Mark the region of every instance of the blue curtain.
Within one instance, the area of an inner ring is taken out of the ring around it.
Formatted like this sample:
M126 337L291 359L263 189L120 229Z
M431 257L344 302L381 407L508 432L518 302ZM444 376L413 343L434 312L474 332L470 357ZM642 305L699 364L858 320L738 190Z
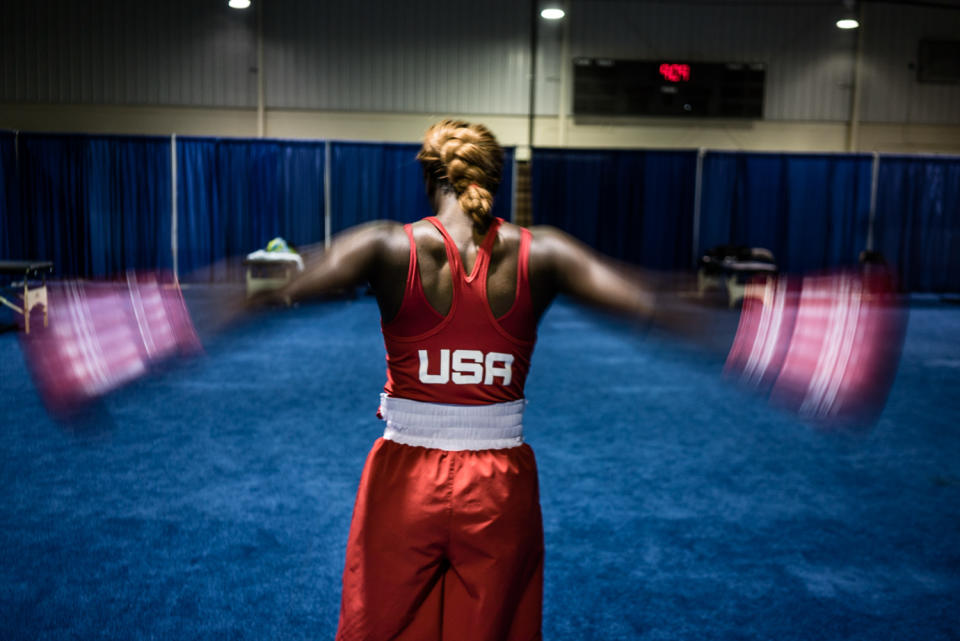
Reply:
M865 248L868 228L872 159L870 155L784 154L727 152L709 152L704 158L698 255L719 244L740 244L771 249L782 271L811 271L829 267L856 264L860 251Z
M322 242L324 235L324 178L325 144L321 142L178 138L178 270L183 280L216 280L238 277L242 258L248 253L265 247L272 238L280 236L296 247Z
M875 246L895 268L901 285L906 291L925 292L960 292L960 157L883 156L880 160L875 229Z
M14 247L19 244L20 234L18 225L16 229L16 241L12 237L14 232L13 225L19 221L18 208L16 197L18 190L16 159L16 136L14 132L0 131L0 259L13 257L14 253L20 251Z
M606 255L654 269L685 269L691 265L692 225L695 190L696 151L634 151L534 149L532 163L532 202L534 223L557 226Z
M705 156L698 250L692 251L696 151L595 151L536 149L533 160L532 189L534 222L558 226L608 255L656 269L686 269L703 250L718 244L734 243L771 248L784 271L805 271L855 263L866 243L872 158L868 155L711 152ZM52 260L59 276L108 277L129 269L171 269L170 147L168 138L152 137L21 134L0 131L0 258ZM191 138L178 140L178 239L180 273L188 279L218 279L239 274L240 257L280 235L297 247L323 241L325 143ZM896 268L907 291L960 291L960 157L881 156L874 244ZM331 143L332 231L375 219L412 221L430 213L414 144ZM513 150L508 148L503 181L495 203L495 215L509 219L513 196Z
M420 148L420 144L394 144L333 142L331 152L331 229L334 234L359 223L384 219L411 222L432 214L426 195L422 170L416 156ZM494 202L493 215L510 220L513 195L513 149L506 149L502 181Z
M167 269L171 267L170 204L170 146L167 138L139 137L19 134L19 208L8 212L9 248L11 258L52 260L57 275L84 277L109 277L130 269Z

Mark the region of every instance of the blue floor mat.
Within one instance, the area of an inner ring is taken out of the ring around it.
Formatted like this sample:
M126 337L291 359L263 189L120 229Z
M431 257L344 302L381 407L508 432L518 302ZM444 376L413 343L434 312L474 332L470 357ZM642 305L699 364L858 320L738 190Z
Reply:
M641 334L566 304L557 304L544 319L528 385L527 439L538 455L546 544L544 635L547 640L628 639L957 639L960 629L960 308L932 305L912 310L903 358L888 405L872 432L856 435L818 432L720 380L721 360L653 334ZM207 355L122 389L67 423L51 419L38 402L13 333L0 334L0 390L3 400L0 524L0 639L332 639L336 627L344 545L363 459L383 426L374 416L384 376L384 353L374 301L363 298L280 311L207 341ZM201 307L202 289L189 295Z

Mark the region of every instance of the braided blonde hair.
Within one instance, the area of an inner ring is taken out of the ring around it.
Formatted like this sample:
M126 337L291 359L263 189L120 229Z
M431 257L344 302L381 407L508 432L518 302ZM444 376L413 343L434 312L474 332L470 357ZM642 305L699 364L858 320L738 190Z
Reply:
M490 130L482 125L447 119L434 124L426 133L422 147L417 156L423 167L425 178L450 187L456 195L461 208L472 217L475 226L483 232L492 221L493 198L500 183L504 155L503 150Z

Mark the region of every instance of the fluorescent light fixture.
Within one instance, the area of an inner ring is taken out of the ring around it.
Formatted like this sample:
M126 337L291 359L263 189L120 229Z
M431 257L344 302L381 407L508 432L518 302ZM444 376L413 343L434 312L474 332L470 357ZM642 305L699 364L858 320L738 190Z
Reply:
M559 8L545 8L540 12L541 17L548 20L557 20L561 19L565 16L565 12Z
M244 9L249 8L251 4L251 0L228 0L228 6L235 9Z
M850 18L845 18L837 21L836 26L841 29L855 29L859 27L859 23L857 20Z

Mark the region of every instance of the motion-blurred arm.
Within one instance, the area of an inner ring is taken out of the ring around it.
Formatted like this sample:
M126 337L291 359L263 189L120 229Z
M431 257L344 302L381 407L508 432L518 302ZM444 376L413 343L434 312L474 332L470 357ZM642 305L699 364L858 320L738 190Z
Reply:
M258 295L251 300L251 306L287 301L307 300L367 283L375 283L383 278L385 259L397 243L400 224L388 221L377 221L350 229L337 236L328 248L306 252L306 269L281 288ZM401 232L402 240L406 242L406 238Z
M535 283L546 283L546 287L535 288L534 295L535 299L557 294L568 295L579 302L608 311L644 318L652 315L655 305L655 298L653 288L622 266L603 256L560 230L549 227L537 227L532 230L534 238L531 248L531 270Z
M586 305L642 322L653 323L673 333L702 342L707 338L704 315L710 311L683 299L685 277L679 274L655 274L605 257L560 230L549 227L533 228L534 242L531 247L531 269L535 282L545 283L544 287L535 288L534 299L540 309L545 309L552 295L562 294Z

